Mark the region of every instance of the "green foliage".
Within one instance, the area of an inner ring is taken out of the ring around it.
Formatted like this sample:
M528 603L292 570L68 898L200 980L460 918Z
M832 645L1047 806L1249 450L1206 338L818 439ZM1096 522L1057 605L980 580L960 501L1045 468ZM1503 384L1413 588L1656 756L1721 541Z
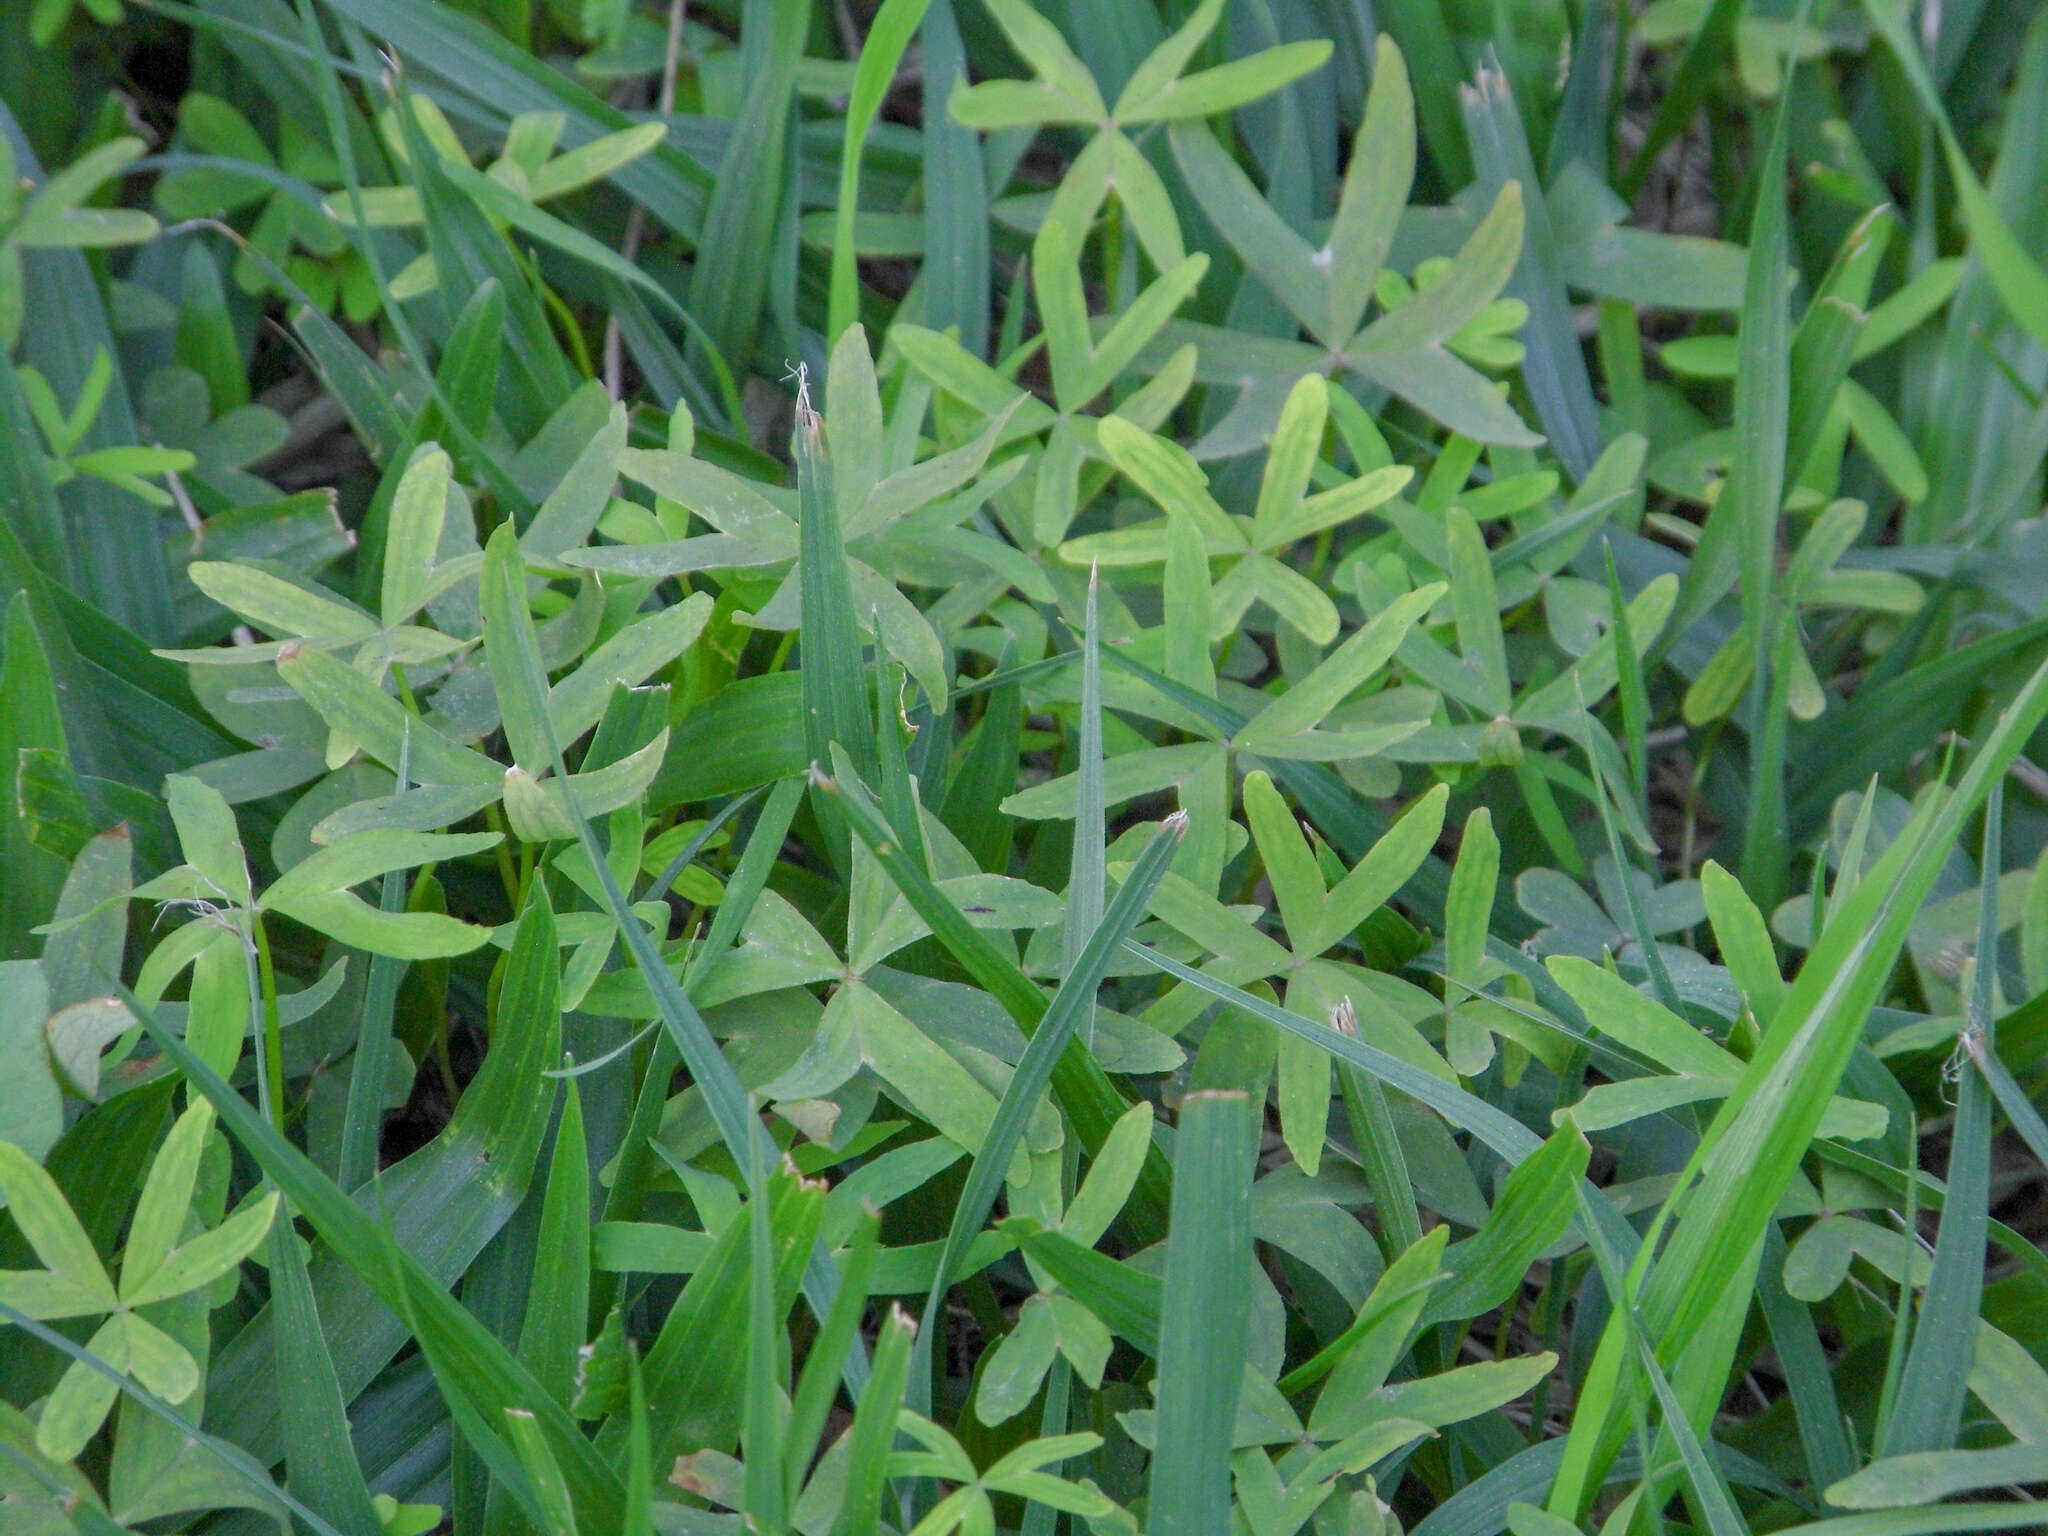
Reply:
M961 0L545 0L38 0L0 16L0 1530L415 1536L984 1536L2018 1529L2047 1477L2047 748L2048 21L2035 3L1757 6Z

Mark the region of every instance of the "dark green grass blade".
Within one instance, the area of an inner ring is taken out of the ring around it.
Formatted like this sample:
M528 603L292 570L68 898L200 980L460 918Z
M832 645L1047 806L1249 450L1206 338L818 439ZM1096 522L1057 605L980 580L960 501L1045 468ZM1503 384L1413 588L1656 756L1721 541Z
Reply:
M840 743L866 776L873 777L877 767L864 682L863 649L822 424L805 393L800 395L793 441L800 500L799 580L802 624L801 672L806 750L811 762L822 767L831 763L831 745ZM865 345L858 336L846 345Z
M1103 915L1106 892L1107 819L1105 802L1099 618L1097 573L1091 572L1086 602L1080 710L1077 749L1078 795L1072 842L1068 896L1064 921L1063 974L1071 972ZM1093 1050L1092 1020L1082 1029L1082 1042Z
M648 887L641 900L659 900L666 895L683 873L730 819L760 796L758 788L732 798L709 818L699 832L692 837Z
M879 1240L879 1213L866 1211L859 1222L831 1306L808 1352L791 1407L785 1477L785 1508L794 1506L825 1429L845 1363L856 1344L870 1293L868 1288Z
M1983 1073L1966 1069L1959 1073L1943 1210L1930 1273L1899 1392L1879 1453L1886 1456L1954 1448L1960 1430L1983 1295L1991 1187L1992 1091ZM1995 1025L1993 991L1998 949L1997 889L2002 861L2003 780L1994 784L1986 801L1974 983L1967 999L1966 1029L1981 1040Z
M906 49L931 0L884 0L861 46L845 120L831 260L826 338L830 344L858 318L858 276L855 255L855 215L859 199L861 159L865 141ZM926 115L927 132L932 132L944 118L943 113Z
M1786 162L1790 91L1777 110L1759 173L1739 334L1734 406L1734 435L1728 476L1701 533L1667 632L1667 645L1719 601L1741 576L1744 621L1758 645L1773 585L1776 531L1786 469L1786 435L1791 387L1789 296L1785 280L1789 253Z
M7 603L0 633L0 764L19 765L23 751L42 749L62 752L66 744L66 728L56 675L29 595L20 593ZM0 951L12 958L33 954L36 944L31 931L54 911L66 877L65 861L34 843L10 781L4 805L0 805L0 854L6 857L8 877L0 883Z
M986 872L1007 873L1014 840L1014 821L999 809L1000 801L1015 791L1023 722L1022 683L1012 680L993 686L981 720L972 735L964 760L948 785L940 816ZM956 698L966 689L955 689Z
M1775 1223L1766 1231L1764 1260L1758 1275L1758 1303L1784 1371L1805 1456L1810 1488L1826 1488L1855 1470L1855 1454L1848 1439L1832 1375L1810 1309L1786 1294L1781 1276L1787 1248L1781 1229Z
M40 571L60 586L73 583L69 544L65 534L64 513L48 469L38 428L14 368L0 369L0 516Z
M1742 0L1713 0L1668 86L1664 90L1642 144L1620 187L1624 197L1632 200L1640 193L1664 147L1690 124L1733 53L1736 28L1744 9Z
M1582 11L1572 40L1569 71L1546 153L1546 182L1552 182L1575 159L1605 181L1609 179L1609 151L1614 95L1620 84L1616 77L1615 62L1621 24L1617 7L1595 5Z
M362 1000L335 1175L342 1189L359 1189L377 1170L382 1125L384 1084L397 996L407 965L393 956L372 956ZM388 914L406 910L407 872L400 870L385 874L380 888L380 910ZM409 786L409 738L402 745L393 791L400 794Z
M651 1437L646 1391L637 1350L628 1345L628 1441L625 1524L620 1536L653 1536L652 1498L651 1491L653 1480Z
M2048 1125L2004 1062L1995 1052L1983 1048L1981 1043L1966 1042L1974 1064L1983 1073L1998 1104L2006 1113L2015 1130L2042 1164L2048 1167Z
M1639 1330L1635 1334L1638 1358L1653 1387L1662 1410L1664 1426L1676 1442L1695 1506L1704 1514L1706 1527L1712 1536L1748 1536L1748 1527L1735 1504L1734 1498L1722 1474L1690 1424L1669 1381Z
M277 1381L289 1488L349 1536L381 1536L382 1529L352 1443L346 1407L321 1328L314 1292L290 1219L279 1219L269 1236L268 1259L279 1349Z
M767 1161L766 1141L756 1115L749 1126L755 1144L746 1162L748 1262L746 1372L741 1440L745 1468L742 1512L750 1526L768 1536L776 1536L785 1524L784 1445L779 1401L787 1382L781 1359L781 1311L777 1304L777 1266L764 1167Z
M887 1457L896 1437L896 1424L908 1382L917 1324L899 1307L892 1307L880 1330L875 1352L874 1373L853 1418L849 1484L832 1536L876 1536L887 1475Z
M1615 565L1611 542L1602 541L1616 643L1615 652L1618 665L1617 699L1620 707L1634 802L1646 817L1648 808L1648 761L1647 736L1650 708L1642 663L1634 645L1624 597Z
M980 138L976 132L953 120L946 106L954 89L967 80L967 62L952 0L931 0L922 25L925 240L925 258L921 271L927 324L937 330L957 329L960 344L976 358L986 355L990 327L989 192Z
M1430 156L1445 190L1462 189L1471 180L1472 166L1458 107L1458 93L1466 77L1442 7L1436 0L1395 0L1377 9L1378 20L1399 46L1414 82L1418 118Z
M1337 1064L1339 1088L1362 1171L1373 1194L1382 1254L1389 1263L1423 1237L1412 1180L1384 1090L1378 1079L1348 1063ZM1332 1028L1355 1038L1357 1031L1356 1016L1347 1003L1333 1015Z
M895 666L886 662L875 667L875 740L878 751L878 774L884 811L905 846L907 856L920 866L928 867L930 863L916 780L912 777L903 741L904 724L900 701L903 678Z
M698 235L698 253L692 272L689 301L720 353L742 364L752 354L769 273L763 256L773 237L785 177L790 174L788 137L797 66L808 33L809 7L772 0L743 0L740 31L741 68L748 83L744 107L721 159Z
M566 1407L573 1398L578 1351L585 1341L590 1291L590 1170L581 1094L576 1078L565 1080L549 1173L543 1196L535 1259L519 1339L519 1358L554 1399Z
M1573 483L1583 480L1604 447L1598 412L1582 346L1572 325L1569 300L1548 208L1513 92L1497 63L1480 69L1475 85L1461 92L1466 130L1480 187L1488 204L1509 179L1523 187L1525 220L1522 250L1505 292L1528 305L1530 318L1520 334L1527 351L1521 368L1539 421Z

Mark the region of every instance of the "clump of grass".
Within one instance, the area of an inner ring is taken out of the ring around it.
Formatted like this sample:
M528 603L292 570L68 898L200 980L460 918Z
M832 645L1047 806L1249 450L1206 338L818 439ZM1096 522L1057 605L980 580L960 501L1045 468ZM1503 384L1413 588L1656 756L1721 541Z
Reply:
M1299 1535L2031 1529L2048 1469L2048 1267L2042 1256L2048 996L2042 496L2048 25L2029 2L1901 14L1883 4L1379 7L1375 21L1303 0L1174 3L310 0L253 6L38 2L0 16L0 1527L4 1531L647 1536Z

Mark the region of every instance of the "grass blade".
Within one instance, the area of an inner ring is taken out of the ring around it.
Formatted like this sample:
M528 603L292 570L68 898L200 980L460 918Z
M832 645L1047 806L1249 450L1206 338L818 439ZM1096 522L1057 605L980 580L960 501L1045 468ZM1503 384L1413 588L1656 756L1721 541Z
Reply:
M761 258L773 240L785 179L791 172L788 141L797 68L809 29L810 7L771 0L743 0L740 31L741 65L748 83L746 102L720 161L698 239L698 250L691 276L689 308L702 319L717 353L742 364L752 355L768 277L768 264Z
M918 1324L899 1306L892 1308L876 1343L873 1375L855 1413L851 1434L850 1475L846 1494L831 1536L878 1536L883 1491L887 1480L887 1457L896 1437L897 1418L903 1403Z
M380 954L372 957L358 1020L358 1027L336 1167L336 1180L344 1189L357 1190L374 1175L378 1162L388 1056L397 997L407 963L392 956ZM395 869L382 878L379 910L388 915L406 910L407 872ZM393 793L403 793L409 784L409 735L402 740Z
M578 1352L585 1340L590 1294L590 1173L581 1094L576 1078L565 1080L549 1173L543 1196L536 1253L518 1345L519 1358L556 1401L567 1407L573 1398Z
M931 0L884 0L860 49L844 125L830 272L826 340L833 343L858 317L858 277L855 253L854 224L860 189L860 163L864 143L911 38L918 29Z
M989 341L991 300L987 174L978 133L953 119L947 107L955 88L967 82L967 62L952 0L929 0L922 31L925 236L925 260L921 270L927 324L937 331L956 330L959 343L976 358L985 357Z
M1231 1527L1230 1458L1252 1306L1251 1192L1272 1053L1271 1037L1249 1027L1213 1026L1179 1116L1156 1386L1158 1448L1151 1465L1148 1529L1163 1536L1226 1536Z
M1703 528L1666 635L1667 643L1684 633L1741 579L1744 623L1759 651L1773 583L1778 517L1785 479L1791 386L1789 294L1785 280L1789 254L1786 160L1791 91L1781 97L1759 172L1739 330L1734 409L1734 436L1727 478Z
M786 1461L785 1506L793 1508L828 1420L845 1363L858 1340L860 1324L870 1295L869 1284L879 1240L879 1214L869 1209L860 1219L830 1308L807 1355L792 1405L786 1441L789 1453Z
M279 1346L277 1383L289 1487L350 1536L381 1536L382 1530L351 1440L346 1406L322 1330L313 1289L290 1217L275 1223L268 1240L268 1262Z
M1757 1296L1774 1348L1783 1366L1807 1463L1809 1487L1826 1489L1855 1470L1855 1454L1849 1442L1831 1372L1810 1310L1785 1293L1782 1276L1786 1247L1782 1232L1775 1223L1766 1231L1764 1259L1758 1275Z
M1572 326L1569 301L1542 184L1531 157L1528 139L1507 75L1494 60L1481 66L1472 85L1461 89L1465 124L1482 192L1489 197L1512 179L1524 188L1523 248L1505 292L1529 305L1530 320L1521 332L1527 349L1521 368L1539 421L1573 482L1583 481L1605 446L1582 345Z
M1071 974L1103 914L1105 900L1107 827L1105 801L1098 591L1099 573L1092 570L1087 591L1078 744L1078 800L1073 835L1067 908L1064 922L1063 975ZM1083 1046L1093 1051L1093 1018L1082 1029Z
M1960 1430L1983 1291L1991 1189L1992 1091L1983 1073L1964 1069L1958 1076L1945 1194L1931 1270L1897 1398L1878 1453L1885 1456L1952 1449ZM2003 780L1992 785L1985 808L1974 981L1967 998L1966 1031L1988 1042L1996 1021L1993 999L1999 937L1997 890L2002 859Z
M842 746L867 777L877 768L864 685L863 651L822 420L812 407L807 387L800 383L792 448L800 497L799 571L802 645L801 669L806 751L812 764L829 765L834 742ZM854 352L866 353L865 333L849 328L834 349L834 368L854 368Z
M775 1249L764 1166L769 1158L757 1115L749 1125L755 1145L747 1161L748 1300L745 1386L742 1433L745 1473L742 1511L750 1527L769 1536L776 1536L785 1526L784 1452L780 1400L786 1384L786 1372L782 1364Z
M1373 1196L1379 1223L1379 1241L1383 1255L1389 1263L1422 1239L1422 1232L1414 1187L1384 1091L1379 1080L1346 1061L1337 1062L1339 1088L1362 1171ZM1332 1012L1331 1029L1353 1039L1359 1035L1356 1014L1348 999Z

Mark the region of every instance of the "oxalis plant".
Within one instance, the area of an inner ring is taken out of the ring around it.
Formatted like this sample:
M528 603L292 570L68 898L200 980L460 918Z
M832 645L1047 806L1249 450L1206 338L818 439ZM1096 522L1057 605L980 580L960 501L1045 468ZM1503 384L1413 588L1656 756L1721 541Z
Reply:
M848 7L760 0L52 2L0 13L0 1529L8 1536L741 1536L1449 1536L2033 1529L2048 1473L2048 1184L2044 600L2048 27L2032 5L1327 6L1312 0L892 0Z

